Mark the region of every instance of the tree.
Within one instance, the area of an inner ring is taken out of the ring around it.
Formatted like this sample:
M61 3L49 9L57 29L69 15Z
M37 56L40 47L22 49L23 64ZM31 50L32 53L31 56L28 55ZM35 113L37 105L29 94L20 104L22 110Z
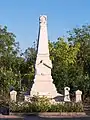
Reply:
M24 57L24 62L21 66L21 70L22 80L22 85L25 90L29 88L31 88L32 84L33 84L34 74L35 70L34 72L34 68L36 57L36 49L32 47L31 48L27 48L24 53L23 55Z
M54 81L55 84L57 88L58 92L62 92L65 86L70 86L70 80L72 84L73 83L72 78L70 78L71 76L69 74L69 70L72 65L73 67L76 61L77 52L79 51L79 44L77 44L74 46L75 45L70 45L66 42L65 42L63 38L58 38L58 41L53 43L49 43L50 45L50 56L52 60L53 65L52 74Z
M90 95L90 25L84 25L80 28L75 28L71 31L69 31L69 34L68 41L73 43L75 46L78 42L80 45L80 50L78 52L76 62L77 65L75 66L77 66L75 72L76 70L77 76L77 80L76 85L77 83L78 88L82 90L84 95L86 96Z
M4 92L3 93L8 91L11 85L12 86L13 84L14 88L16 86L18 86L17 77L18 71L17 66L18 62L17 62L19 58L18 56L19 54L19 43L17 42L15 42L15 35L12 33L7 31L7 27L5 26L4 28L0 27L0 92Z

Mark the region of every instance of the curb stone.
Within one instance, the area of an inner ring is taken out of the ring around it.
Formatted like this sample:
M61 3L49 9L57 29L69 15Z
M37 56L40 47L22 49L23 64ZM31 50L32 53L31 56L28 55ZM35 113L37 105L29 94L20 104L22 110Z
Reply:
M4 119L5 118L6 119L7 118L9 119L14 118L12 119L17 118L20 120L24 119L22 118L24 117L13 115L4 115L0 114L0 118Z
M71 113L67 112L61 112L63 113L55 112L44 112L38 113L34 112L32 113L10 113L10 115L24 116L29 116L27 115L32 116L33 114L33 116L46 117L80 117L78 116L82 117L86 117L87 116L86 113L82 112L69 112Z

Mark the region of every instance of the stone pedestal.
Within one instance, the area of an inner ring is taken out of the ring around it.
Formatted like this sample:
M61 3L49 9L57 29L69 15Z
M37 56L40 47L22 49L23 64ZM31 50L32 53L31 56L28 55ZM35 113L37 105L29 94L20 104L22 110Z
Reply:
M10 93L10 100L14 102L16 102L16 98L17 92L14 90L13 89Z
M47 16L43 15L44 16L40 16L39 23L39 28L38 43L37 55L35 67L35 74L34 83L32 87L30 92L30 96L33 97L33 95L46 96L50 98L53 98L61 94L58 94L55 86L53 83L53 80L51 74L52 65L51 61L49 57L48 39L47 28Z
M81 95L82 97L82 91L78 90L75 92L76 96L76 102L81 102L82 100Z

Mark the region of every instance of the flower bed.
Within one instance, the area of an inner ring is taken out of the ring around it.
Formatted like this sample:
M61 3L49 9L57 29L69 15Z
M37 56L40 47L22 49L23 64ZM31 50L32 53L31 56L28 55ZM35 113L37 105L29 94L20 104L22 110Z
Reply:
M64 112L83 112L83 107L82 103L71 103L73 102L63 103L51 104L49 100L45 97L39 98L40 97L37 97L33 98L32 102L18 102L14 103L16 102L10 103L10 111L13 112L17 112L22 113L22 112L26 113L39 112L61 112L59 113Z

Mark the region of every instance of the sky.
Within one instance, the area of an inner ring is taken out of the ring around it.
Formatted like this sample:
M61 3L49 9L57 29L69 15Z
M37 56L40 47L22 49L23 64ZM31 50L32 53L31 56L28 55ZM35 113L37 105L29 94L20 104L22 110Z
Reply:
M47 15L48 19L48 39L52 41L56 41L58 37L62 37L63 35L65 36L67 31L70 30L74 29L73 28L78 26L78 27L84 24L90 24L90 0L0 0L0 24L2 27L6 25L8 27L8 31L13 32L16 36L16 42L17 40L20 44L20 47L22 50L23 51L29 47L31 47L33 46L33 42L38 38L39 24L39 16L42 15Z

